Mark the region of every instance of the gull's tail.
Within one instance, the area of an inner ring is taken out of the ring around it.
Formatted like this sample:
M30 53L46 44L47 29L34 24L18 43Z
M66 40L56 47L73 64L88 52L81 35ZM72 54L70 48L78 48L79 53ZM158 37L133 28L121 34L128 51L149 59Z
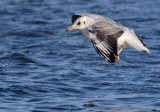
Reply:
M134 33L134 30L129 30L127 31L128 35L126 39L126 41L130 47L132 47L140 51L146 52L146 53L150 54L150 53L144 42L143 42L141 38Z

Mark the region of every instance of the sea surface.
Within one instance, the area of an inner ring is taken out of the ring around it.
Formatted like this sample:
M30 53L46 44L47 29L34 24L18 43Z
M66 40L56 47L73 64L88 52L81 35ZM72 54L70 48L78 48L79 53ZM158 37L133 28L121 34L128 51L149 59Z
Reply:
M0 112L81 112L160 112L160 0L1 0L0 3ZM71 15L78 12L96 13L110 18L125 26L135 30L136 34L140 36L146 44L151 53L149 55L131 48L122 51L120 64L115 63L113 64L109 63L101 58L97 53L91 43L86 40L78 30L74 30L69 32L64 32L68 27L72 25L71 20Z

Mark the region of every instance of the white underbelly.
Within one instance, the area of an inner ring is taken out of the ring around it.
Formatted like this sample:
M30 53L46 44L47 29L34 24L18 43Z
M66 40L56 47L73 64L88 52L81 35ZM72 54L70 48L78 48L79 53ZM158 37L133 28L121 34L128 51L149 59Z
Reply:
M124 49L128 47L129 47L131 46L127 43L126 39L131 37L133 35L129 35L131 34L127 32L129 31L126 31L121 35L122 36L118 38L118 47L123 47L123 49Z
M122 37L119 37L117 41L118 41L118 47L123 47L124 43L125 43L126 35L124 32L121 36Z

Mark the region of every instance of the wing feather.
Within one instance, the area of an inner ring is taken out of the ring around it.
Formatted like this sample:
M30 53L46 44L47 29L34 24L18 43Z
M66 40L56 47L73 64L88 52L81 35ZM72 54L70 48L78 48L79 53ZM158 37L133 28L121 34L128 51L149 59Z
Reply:
M99 22L101 23L97 23L91 26L90 26L89 30L88 30L92 37L91 41L93 44L93 45L100 56L106 60L111 63L114 63L115 61L115 56L113 55L117 55L117 39L123 34L123 30L120 29L107 24L106 22Z

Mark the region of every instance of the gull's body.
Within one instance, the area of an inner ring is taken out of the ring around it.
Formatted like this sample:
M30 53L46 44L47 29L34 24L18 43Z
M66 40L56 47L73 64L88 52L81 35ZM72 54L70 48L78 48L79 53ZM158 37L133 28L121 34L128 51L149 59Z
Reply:
M149 51L143 41L135 34L133 30L128 29L128 28L121 25L116 22L115 21L108 18L104 17L100 15L84 13L77 13L79 14L74 14L72 17L72 23L74 23L72 27L68 28L67 31L69 31L73 29L77 29L81 31L84 36L85 37L90 41L92 42L96 50L99 54L101 56L106 60L111 63L115 62L115 59L117 59L118 64L120 60L119 56L121 51L126 48L131 47L136 49L140 51L143 51L149 53ZM121 48L117 53L117 50L120 46Z

